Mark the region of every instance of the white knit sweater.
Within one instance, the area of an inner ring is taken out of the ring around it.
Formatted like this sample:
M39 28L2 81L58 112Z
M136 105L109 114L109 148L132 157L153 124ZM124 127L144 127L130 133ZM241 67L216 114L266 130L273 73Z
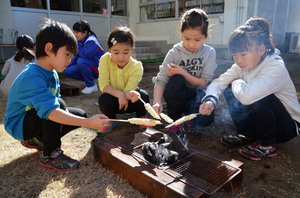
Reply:
M273 93L283 104L294 120L300 123L300 106L298 101L295 87L293 83L282 59L279 55L281 54L277 49L274 54L268 56L259 64L248 72L243 71L235 64L218 78L213 81L208 87L206 91L206 95L203 100L204 101L207 97L212 96L216 97L218 99L220 95L227 87L232 81L232 91L235 96L242 104L247 105L251 104Z

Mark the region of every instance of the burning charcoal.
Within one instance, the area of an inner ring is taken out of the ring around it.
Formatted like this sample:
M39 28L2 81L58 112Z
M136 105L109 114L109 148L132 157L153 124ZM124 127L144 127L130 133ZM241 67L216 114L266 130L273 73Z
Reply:
M162 150L162 157L163 161L162 159L161 164L168 163L166 164L171 164L177 161L178 159L178 154L179 156L178 152L170 150L170 149L165 148L163 149Z
M178 156L179 156L178 152L171 150L168 148L171 144L171 139L168 135L164 134L164 135L159 141L155 142L147 142L143 144L142 148L142 152L145 159L152 163L157 164L159 163L161 165L165 164L169 164L173 163L178 160Z
M168 135L167 134L163 134L163 135L157 142L157 144L167 143L171 143L172 142L172 138Z
M157 156L156 158L156 153L158 146L158 145L153 142L145 142L142 147L142 151L144 158L148 161L153 163L157 163L158 161Z

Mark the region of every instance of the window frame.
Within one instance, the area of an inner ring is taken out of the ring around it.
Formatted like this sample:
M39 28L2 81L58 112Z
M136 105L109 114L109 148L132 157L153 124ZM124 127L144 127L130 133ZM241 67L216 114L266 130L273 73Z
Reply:
M139 23L143 23L159 21L164 21L177 20L180 18L179 13L179 1L177 0L154 0L146 2L141 2L141 0L139 2ZM163 18L157 18L157 5L163 3L168 3L170 2L174 2L175 4L175 17ZM141 7L145 6L149 6L150 5L155 5L155 19L141 20ZM219 13L208 13L209 16L220 16L224 15L225 9L225 0L207 0L212 2L210 2L211 7L214 4L218 4L222 5L223 3L223 12ZM200 3L200 8L202 8L204 4L205 3L201 0ZM207 5L206 3L205 5ZM216 1L218 2L215 2Z

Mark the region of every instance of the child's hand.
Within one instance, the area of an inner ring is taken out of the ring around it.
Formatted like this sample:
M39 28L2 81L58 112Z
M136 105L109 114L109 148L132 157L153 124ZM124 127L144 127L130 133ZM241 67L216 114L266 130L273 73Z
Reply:
M169 65L168 63L167 67L168 65L167 73L168 71L168 76L172 76L176 74L181 74L182 76L185 71L182 67L175 64L171 64Z
M210 101L208 101L200 105L199 109L199 113L203 115L211 115L211 113L214 109L214 106L212 102Z
M118 98L119 106L119 110L123 109L123 107L125 111L126 110L128 106L128 99L126 97L125 93L122 92Z
M97 130L103 130L101 129L105 126L103 125L109 122L108 118L109 119L108 117L103 114L97 114L87 119L91 120L90 121L90 123L89 127L94 129Z
M154 105L152 106L156 113L159 114L163 111L163 108L161 103L155 102L157 103L152 104Z
M127 92L126 91L126 96L129 101L130 99L132 103L134 103L139 100L139 97L141 97L140 93L136 91L132 90Z

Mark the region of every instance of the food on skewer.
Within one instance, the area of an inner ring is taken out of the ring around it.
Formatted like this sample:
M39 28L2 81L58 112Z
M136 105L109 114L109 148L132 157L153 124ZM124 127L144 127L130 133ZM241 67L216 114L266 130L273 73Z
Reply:
M174 125L178 125L184 122L191 120L196 117L198 117L196 116L200 114L199 113L195 113L193 114L189 114L191 115L184 116L181 118L177 120L173 123L165 127L168 128L169 128L169 127Z
M173 119L172 119L167 115L163 113L160 113L161 118L163 118L166 122L170 124L174 122Z
M160 124L163 124L160 121L152 119L138 118L132 118L128 119L129 123L138 125L153 126Z
M149 103L144 103L145 109L149 112L151 116L155 118L160 120L161 118L160 117L155 111Z

